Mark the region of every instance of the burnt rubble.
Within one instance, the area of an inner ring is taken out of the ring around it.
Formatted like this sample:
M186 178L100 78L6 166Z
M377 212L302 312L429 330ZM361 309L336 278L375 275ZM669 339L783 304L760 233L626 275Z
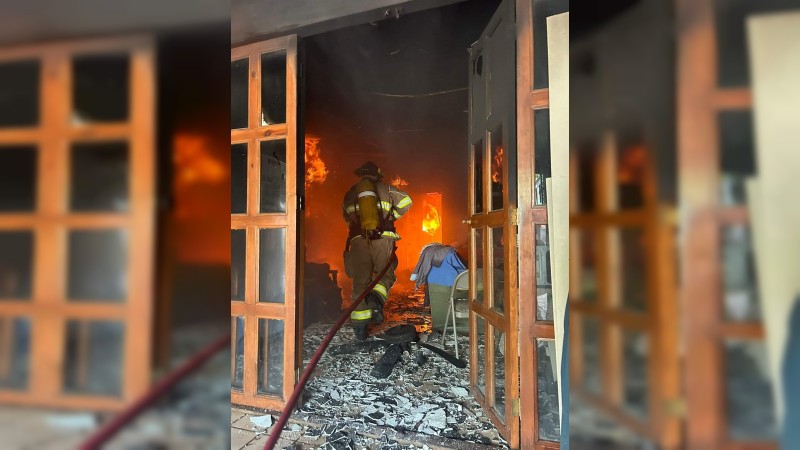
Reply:
M376 378L370 374L389 346L373 337L362 343L356 343L351 329L345 326L335 337L328 351L322 358L305 390L303 406L294 414L295 418L313 421L315 417L327 418L340 426L335 437L332 430L328 430L327 442L334 448L362 447L355 442L355 429L372 429L417 434L506 448L506 443L469 393L468 369L459 369L428 350L417 346L411 346L411 354L404 352L387 378ZM315 324L304 330L304 353L306 364L330 327L326 324ZM459 342L462 349L468 349L468 338L460 335ZM396 447L388 446L384 448L404 448L395 442Z

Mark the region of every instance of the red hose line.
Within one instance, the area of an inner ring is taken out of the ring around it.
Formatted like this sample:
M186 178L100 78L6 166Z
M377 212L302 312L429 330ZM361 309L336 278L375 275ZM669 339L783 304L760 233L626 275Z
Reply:
M98 430L86 441L80 446L80 450L97 450L114 436L126 425L138 416L141 412L154 403L157 399L175 386L178 382L198 369L219 351L230 347L231 341L230 333L222 337L193 356L179 368L169 374L132 405L127 408Z
M315 352L301 376L276 423L271 434L264 447L264 450L272 450L277 442L290 415L313 371L322 356L335 335L351 314L372 289L376 286L386 273L393 262L397 260L396 253L396 247L394 247L391 255L386 265L378 275L359 296L348 309L344 311L342 315L327 334Z

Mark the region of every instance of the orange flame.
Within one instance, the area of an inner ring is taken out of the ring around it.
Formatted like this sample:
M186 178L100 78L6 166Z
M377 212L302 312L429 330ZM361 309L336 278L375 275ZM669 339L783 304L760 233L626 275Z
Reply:
M428 234L432 236L434 235L441 225L441 219L437 208L433 205L427 203L423 206L425 206L425 215L422 222L422 230Z
M633 184L640 183L642 179L647 157L647 152L643 145L627 148L620 156L617 173L618 181L622 184Z
M309 136L305 138L305 163L306 167L305 180L305 186L308 187L315 182L321 184L326 180L328 173L325 162L321 159L321 151L319 146L320 138Z
M181 133L174 136L173 141L174 152L173 159L176 170L176 184L181 187L189 186L197 184L214 184L225 182L227 175L226 165L222 163L214 153L212 144L206 136L187 133Z
M398 176L395 176L391 181L391 185L392 185L398 188L403 187L408 185L408 182Z
M492 161L492 181L496 183L502 183L503 171L503 159L504 151L502 147L498 147Z

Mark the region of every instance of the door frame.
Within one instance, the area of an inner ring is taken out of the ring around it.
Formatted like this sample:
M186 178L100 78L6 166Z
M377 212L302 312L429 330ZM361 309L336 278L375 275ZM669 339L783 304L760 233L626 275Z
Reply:
M24 60L40 61L39 121L35 126L0 129L0 145L33 145L37 151L36 184L36 205L33 211L0 215L0 231L31 231L33 235L32 272L32 293L28 299L3 299L0 303L0 320L27 316L31 324L28 370L29 381L26 391L0 390L0 403L54 407L72 409L119 410L145 392L151 383L152 321L154 294L155 185L155 120L156 60L154 39L146 34L19 46L0 50L0 63ZM128 232L128 243L126 269L128 289L124 302L72 302L67 300L68 266L68 234L69 230L124 230ZM70 168L69 147L71 143L115 141L128 141L130 208L124 212L70 212L69 207ZM72 112L72 58L76 56L114 54L129 54L129 103L128 119L120 122L75 124L69 119ZM122 343L121 392L119 396L62 393L67 321L72 319L82 321L79 336L79 363L88 364L89 339L88 326L89 321L110 320L124 324Z
M534 115L536 111L549 109L549 87L534 89L534 30L533 1L516 0L516 72L518 179L519 236L535 236L536 226L544 225L548 227L548 236L552 238L553 231L549 224L548 204L537 205L535 201L535 144ZM520 374L522 380L536 380L536 383L524 382L520 387L521 440L522 448L549 449L559 449L561 443L541 440L539 435L538 416L537 339L555 340L558 347L562 343L557 341L554 321L536 320L537 285L534 281L537 273L535 239L519 238L519 316ZM551 259L551 273L556 272ZM551 246L551 256L556 254Z
M675 0L678 37L676 61L677 87L677 143L681 213L683 223L681 249L681 305L687 313L681 337L685 345L684 379L686 398L686 443L689 448L719 449L724 448L777 449L777 441L734 441L728 437L729 426L726 407L724 342L727 338L748 341L765 341L765 328L761 320L739 321L725 321L722 286L722 260L721 229L727 225L749 225L751 221L748 204L724 205L720 199L721 147L718 116L722 112L751 110L753 106L751 86L723 87L718 85L718 52L714 0ZM746 49L735 49L744 53Z
M297 348L297 343L302 341L302 328L299 316L301 297L298 280L302 275L298 261L301 256L298 247L302 223L300 212L298 181L302 181L298 169L302 167L302 162L298 161L298 39L296 34L232 48L231 62L248 58L248 128L231 129L231 144L247 143L247 212L243 214L231 214L231 230L246 229L245 262L245 293L243 302L231 300L231 317L244 317L244 373L242 390L231 388L231 403L277 411L282 409L294 389L302 356L302 347ZM261 167L259 142L284 139L286 143L286 213L259 213ZM258 301L259 285L259 232L263 229L285 229L284 281L285 285L284 303L266 303ZM258 393L258 319L283 320L283 384L281 397ZM286 124L261 125L261 54L286 51ZM234 339L231 365L235 368L236 350Z

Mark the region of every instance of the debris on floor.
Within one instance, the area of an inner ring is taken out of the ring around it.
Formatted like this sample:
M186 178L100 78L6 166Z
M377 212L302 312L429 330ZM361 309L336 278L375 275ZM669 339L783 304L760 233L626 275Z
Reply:
M61 412L48 415L46 418L47 425L51 428L56 430L73 431L92 430L96 428L97 424L96 418L94 414L82 412L76 413L67 413Z
M268 415L261 416L250 416L250 420L254 426L265 429L270 428L273 424L273 420L272 416Z
M381 379L373 377L370 373L387 349L386 345L374 343L378 340L372 336L366 343L355 344L352 330L345 326L335 337L328 352L322 357L313 377L306 388L303 406L293 415L301 420L314 416L331 417L351 428L356 424L363 424L366 429L390 429L400 432L411 432L472 443L503 447L508 446L469 393L468 369L459 369L428 350L412 345L412 354L424 353L427 357L421 365L413 355L404 353L388 377ZM316 324L304 330L304 354L308 360L329 329L330 325ZM460 335L459 342L462 349L468 349L468 338ZM353 440L351 435L340 434L337 443ZM326 441L331 443L330 435Z

